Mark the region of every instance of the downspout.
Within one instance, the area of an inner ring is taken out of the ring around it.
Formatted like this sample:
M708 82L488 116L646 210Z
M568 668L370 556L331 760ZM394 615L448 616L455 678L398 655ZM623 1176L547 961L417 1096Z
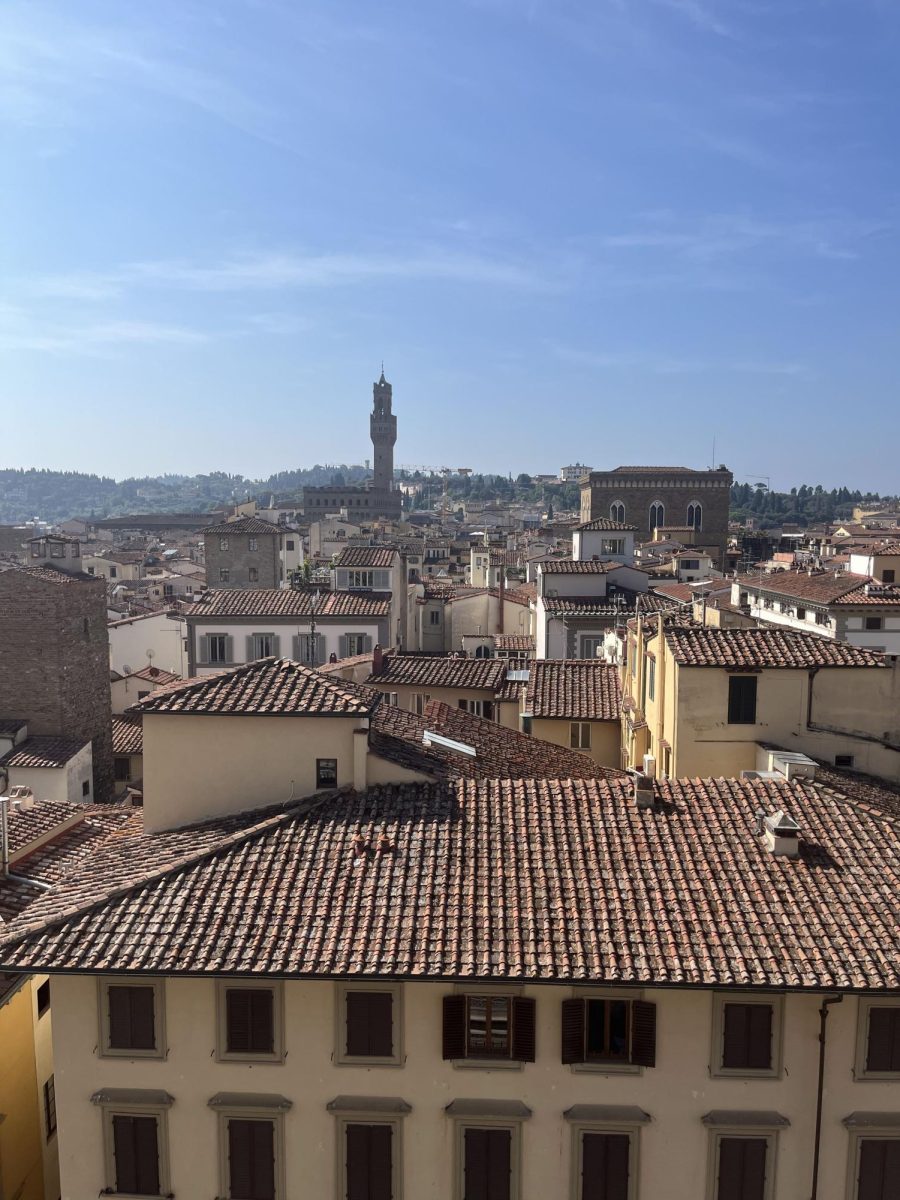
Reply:
M823 1099L826 1043L826 1023L828 1016L829 1006L842 1002L843 997L839 995L824 998L819 1013L820 1019L818 1080L815 1129L811 1195L810 1200L817 1200Z
M8 823L9 801L8 797L0 797L0 876L6 877L9 873L9 838Z
M812 729L813 699L813 691L814 679L819 669L817 666L809 670L808 675L808 685L807 708L806 725L807 729Z

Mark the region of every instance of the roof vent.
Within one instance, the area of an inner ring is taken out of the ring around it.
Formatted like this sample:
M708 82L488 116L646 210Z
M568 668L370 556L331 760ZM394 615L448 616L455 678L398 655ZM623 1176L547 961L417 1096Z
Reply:
M797 857L799 853L799 840L800 828L790 815L781 809L764 820L764 834L767 846L771 853L776 856Z
M638 809L653 809L655 804L654 781L652 777L639 772L634 772L634 797Z
M25 785L19 785L12 788L9 793L10 800L14 802L16 807L22 811L28 811L34 807L35 799L32 789Z

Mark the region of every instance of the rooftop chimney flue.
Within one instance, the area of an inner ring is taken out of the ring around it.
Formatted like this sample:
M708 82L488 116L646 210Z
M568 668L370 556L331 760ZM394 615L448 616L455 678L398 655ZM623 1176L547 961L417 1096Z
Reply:
M648 775L636 771L633 776L634 784L634 798L638 809L653 809L655 805L654 779Z
M764 820L764 834L767 847L774 856L781 856L794 858L799 856L799 844L800 828L785 810L781 809Z

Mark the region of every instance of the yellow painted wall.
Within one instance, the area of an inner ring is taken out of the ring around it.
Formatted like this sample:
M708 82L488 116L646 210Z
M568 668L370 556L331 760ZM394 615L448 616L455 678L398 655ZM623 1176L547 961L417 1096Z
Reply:
M591 723L591 748L579 751L586 754L601 766L620 768L621 727L619 721L595 721ZM571 721L567 720L543 719L533 718L531 732L533 737L570 749L570 729Z
M44 1135L41 1109L38 1104L39 1088L36 1070L33 1022L33 980L28 979L18 991L0 1005L0 1135L0 1196L7 1200L44 1200L43 1159Z

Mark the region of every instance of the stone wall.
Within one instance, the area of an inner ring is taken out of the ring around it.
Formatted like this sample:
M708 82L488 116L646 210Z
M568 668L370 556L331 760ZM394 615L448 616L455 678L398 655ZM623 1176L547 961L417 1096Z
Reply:
M280 531L273 535L262 534L250 535L238 533L218 534L206 534L204 538L205 550L206 578L209 587L217 589L273 589L281 586ZM256 540L257 550L250 550L251 535ZM228 570L228 580L219 578L222 569ZM256 568L257 578L251 581L250 568ZM222 540L227 540L227 550L220 549Z
M0 716L27 720L30 734L44 734L91 739L93 757L93 800L111 800L114 788L105 581L81 576L68 578L50 569L40 572L12 569L0 572Z

